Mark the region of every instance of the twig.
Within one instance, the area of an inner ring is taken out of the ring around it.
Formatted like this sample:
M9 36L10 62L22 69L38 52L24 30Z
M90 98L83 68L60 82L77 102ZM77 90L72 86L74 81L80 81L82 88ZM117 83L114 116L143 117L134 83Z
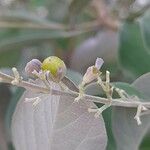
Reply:
M72 27L71 26L59 23L47 23L47 24L27 22L22 22L6 21L0 21L0 28L22 28L37 29L44 29L55 30L72 31L72 30L78 31L83 30L89 32L89 31L93 31L100 27L100 23L98 21L94 20L93 21L87 22L82 23L74 25L74 26L73 30Z
M134 118L137 122L138 125L141 125L142 123L140 117L140 116L142 109L142 105L139 105L137 108L137 112Z
M51 89L51 91L45 87L42 87L33 83L25 81L22 80L22 81L17 84L18 87L22 87L29 90L30 88L33 91L38 92L45 93L47 94L51 92L52 95L62 95L71 97L75 98L80 94L76 92L69 90L71 91L62 91L54 89ZM112 103L111 104L112 106L127 107L132 108L136 108L140 105L141 105L147 108L150 108L150 102L143 102L133 101L129 99L128 100L127 102L126 99L122 100L123 99L112 99ZM108 99L106 98L99 97L88 95L85 94L83 98L82 99L86 101L89 101L99 103L105 104L109 103ZM10 83L11 85L11 83L15 78L9 75L5 74L1 72L0 71L0 76L1 82L6 83Z
M96 12L99 23L100 24L105 27L111 30L117 31L119 28L120 24L119 20L118 20L115 18L111 16L110 15L110 14L107 7L106 8L106 4L101 0L93 0L92 2L92 6L93 6Z
M126 19L130 21L134 20L135 19L136 19L141 16L147 11L150 9L150 2L148 3L139 10L137 11L133 11L133 8L129 10L129 13L127 17L121 18L121 19L125 20Z
M38 23L26 22L22 22L8 21L0 21L0 28L26 28L41 29L50 29L57 30L61 30L66 28L64 25L60 24L51 23L47 24Z

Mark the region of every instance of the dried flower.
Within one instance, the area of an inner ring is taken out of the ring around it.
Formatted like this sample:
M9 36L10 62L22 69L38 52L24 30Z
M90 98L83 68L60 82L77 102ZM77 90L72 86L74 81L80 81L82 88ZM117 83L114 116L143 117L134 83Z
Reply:
M32 76L34 76L33 72L35 71L38 72L42 69L41 68L42 63L37 59L32 59L31 61L26 64L25 71L27 74L27 75Z

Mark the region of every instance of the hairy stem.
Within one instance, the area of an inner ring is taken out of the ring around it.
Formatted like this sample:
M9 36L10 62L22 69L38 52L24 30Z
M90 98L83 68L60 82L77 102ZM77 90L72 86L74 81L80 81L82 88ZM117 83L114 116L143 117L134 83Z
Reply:
M22 87L26 89L31 89L32 91L44 93L50 93L50 91L52 95L62 95L71 97L75 98L80 94L78 93L70 90L68 91L62 91L54 89L51 89L51 90L45 87L42 87L34 83L22 80L23 81L20 81L17 85L18 87ZM139 104L147 108L150 108L150 102L143 102L133 101L132 102L133 98L130 100L126 101L122 99L112 99L112 101L111 105L114 106L127 107L132 108L136 108L140 105ZM106 98L98 97L84 94L83 98L82 99L86 101L86 100L89 101L99 103L105 104L109 103L108 99ZM0 81L4 83L8 83L12 84L11 83L15 78L9 75L5 74L1 72L0 73Z

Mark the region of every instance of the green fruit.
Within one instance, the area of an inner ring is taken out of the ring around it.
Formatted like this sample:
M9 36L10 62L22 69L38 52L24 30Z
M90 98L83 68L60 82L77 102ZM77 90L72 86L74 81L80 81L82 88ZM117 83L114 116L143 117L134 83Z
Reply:
M41 69L44 71L50 71L50 72L54 79L55 78L59 80L61 80L64 76L66 72L66 66L64 62L59 58L55 56L51 56L47 58L43 61L43 62L41 66Z

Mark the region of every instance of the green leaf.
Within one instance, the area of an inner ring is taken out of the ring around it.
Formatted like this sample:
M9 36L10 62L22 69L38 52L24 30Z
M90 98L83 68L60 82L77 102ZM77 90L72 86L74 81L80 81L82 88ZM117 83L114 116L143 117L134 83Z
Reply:
M138 149L143 150L149 150L150 146L150 141L149 143L150 136L150 132L148 132L144 138L140 145L140 148Z
M54 20L58 22L62 21L60 22L64 21L64 19L67 15L69 13L68 9L69 5L70 4L72 0L45 0L47 1L46 4L46 8L48 9L49 13L49 15L48 15L51 20Z
M14 67L17 63L19 60L20 54L21 56L21 51L18 49L14 50L16 49L11 49L13 50L7 50L0 52L0 67Z
M0 83L0 150L7 150L7 137L5 131L4 118L6 110L7 107L11 98L11 93L9 88L8 85L4 84L5 83Z
M107 146L106 150L116 150L116 145L112 130L112 108L111 107L109 108L102 113L102 115L104 119L106 130L108 138ZM102 104L96 103L96 104L99 108L103 106Z
M140 27L138 23L130 22L126 22L120 31L120 48L119 50L120 62L123 68L134 75L137 76L141 75L150 71L150 53L148 53L147 47L145 47Z
M138 148L143 138L146 133L149 126L149 120L150 118L148 116L144 116L140 119L142 120L142 125L140 126L139 127L134 119L134 117L136 113L136 109L132 109L126 108L128 109L123 108L119 107L121 108L114 108L113 113L112 120L113 118L113 131L117 145L118 150L138 150Z
M12 37L6 38L0 41L0 51L13 49L17 49L22 48L26 46L32 45L39 44L39 42L48 41L58 38L67 38L71 37L76 36L84 32L80 31L72 31L68 32L64 31L55 31L39 30L41 31L37 30L33 30L35 31L28 30L28 32L23 32L21 35L21 33Z
M20 55L21 55L21 51L20 50L15 48L16 47L10 47L10 49L0 49L0 67L13 67L18 63ZM4 30L0 31L0 42L7 40L8 38L12 38L18 35L19 31L20 30L14 29L10 29L8 30ZM7 45L6 46L7 48Z
M138 90L133 86L127 83L119 82L115 82L111 84L114 85L112 86L119 88L119 89L123 89L128 95L133 96L138 96L139 98L146 99L147 97L143 94L139 91L141 90Z
M139 91L147 97L149 97L150 99L150 72L148 73L147 73L141 76L133 82L132 86L133 86Z
M0 20L7 21L15 21L16 23L19 22L21 23L22 21L22 23L27 22L42 24L45 24L54 25L55 23L45 19L41 17L39 17L32 12L28 10L17 9L11 10L13 9L5 9L4 11L4 9L0 11Z
M11 133L10 128L12 117L13 114L15 110L17 104L20 98L24 91L24 89L22 88L17 88L11 99L8 107L6 112L5 119L5 125L8 137L10 137Z
M103 112L103 116L105 123L107 133L108 137L107 148L107 150L116 150L116 145L112 130L112 110L113 109L109 108L107 110Z
M143 32L143 37L145 41L146 46L148 46L148 47L147 51L148 49L150 54L150 12L144 16L141 20L141 28Z
M68 69L66 75L62 80L62 81L70 90L78 92L79 91L78 86L81 82L82 80L82 75L79 73L72 70Z
M78 85L77 86L81 83L82 79L83 78L81 74L77 72L70 69L68 69L67 72L66 76L76 84L74 85Z
M69 10L70 14L70 17L77 17L89 3L91 1L89 0L72 0L71 4L70 4L69 8L70 12Z
M150 118L148 115L142 116L141 117L142 125L140 126L138 126L136 120L135 122L134 117L135 115L137 110L135 109L119 107L115 107L113 110L113 114L112 118L113 122L113 131L117 145L117 149L120 150L138 150L141 142L147 131L150 126ZM145 95L149 89L149 93L150 91L150 85L148 81L150 80L150 74L146 74L137 79L132 85L124 84L117 86L123 89L130 95L136 95L140 97L141 97L140 95L143 95L147 97L149 95ZM142 98L142 99L139 100L145 101L142 96ZM139 94L138 92L139 90Z
M95 82L91 83L91 84L86 86L85 93L89 95L101 96L105 94L104 93L102 89L97 83L98 82Z

